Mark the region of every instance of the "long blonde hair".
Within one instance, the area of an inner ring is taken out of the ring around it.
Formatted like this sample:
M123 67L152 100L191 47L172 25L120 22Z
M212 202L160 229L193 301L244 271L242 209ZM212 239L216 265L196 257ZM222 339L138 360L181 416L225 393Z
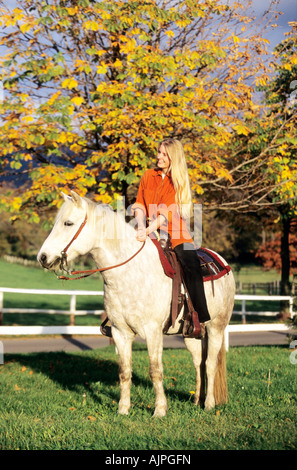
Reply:
M185 219L191 218L193 208L192 203L192 198L188 170L186 160L182 143L176 139L167 139L159 143L158 150L163 144L170 160L170 165L169 169L176 194L175 199L178 206L180 215Z

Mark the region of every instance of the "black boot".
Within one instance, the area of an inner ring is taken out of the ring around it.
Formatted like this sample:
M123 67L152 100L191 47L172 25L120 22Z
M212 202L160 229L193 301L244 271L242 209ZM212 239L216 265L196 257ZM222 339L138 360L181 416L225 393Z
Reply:
M196 249L193 244L190 244L181 244L174 248L174 250L182 267L184 280L195 311L198 313L200 324L210 320L205 294L201 267L199 259L197 255ZM187 247L191 247L193 249L184 249Z

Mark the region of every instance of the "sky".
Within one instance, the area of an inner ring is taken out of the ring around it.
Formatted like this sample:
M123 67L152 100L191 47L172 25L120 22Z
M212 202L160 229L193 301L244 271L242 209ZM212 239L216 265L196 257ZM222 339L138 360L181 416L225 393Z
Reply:
M271 50L285 38L284 34L290 30L290 25L289 27L288 22L293 21L297 21L297 0L280 0L279 2L278 11L282 11L283 15L279 16L277 21L278 27L267 32L263 35L270 41L270 48ZM262 16L264 12L268 9L270 4L270 0L253 0L253 10L258 18Z
M277 24L279 26L272 31L266 32L265 36L270 42L270 46L271 50L279 43L284 39L284 33L289 31L290 27L288 25L288 21L297 21L297 0L275 0L279 2L278 10L282 11L284 13L278 19ZM264 12L268 10L271 0L252 0L252 8L258 18L262 16ZM5 0L11 9L16 7L17 0ZM234 0L231 0L232 4Z

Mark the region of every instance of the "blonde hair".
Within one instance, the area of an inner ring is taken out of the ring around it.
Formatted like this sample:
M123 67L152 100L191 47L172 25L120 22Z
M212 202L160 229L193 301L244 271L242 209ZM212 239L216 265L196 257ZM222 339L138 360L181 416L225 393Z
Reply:
M176 194L175 199L178 206L181 217L185 219L191 217L193 208L192 205L192 197L187 165L182 143L176 139L167 139L159 143L158 150L163 144L170 160L170 165L169 169Z

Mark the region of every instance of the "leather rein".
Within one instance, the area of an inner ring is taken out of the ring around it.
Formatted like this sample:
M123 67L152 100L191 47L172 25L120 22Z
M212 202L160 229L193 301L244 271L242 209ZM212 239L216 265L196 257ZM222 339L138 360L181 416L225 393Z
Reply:
M84 278L89 276L97 272L101 272L119 267L124 265L138 255L145 245L145 240L139 249L129 258L123 262L112 266L96 269L81 271L74 271L70 272L71 275L75 275L82 274L78 277L73 278L64 276L57 276L59 280L76 280ZM68 267L67 258L67 252L72 243L77 239L82 230L86 224L87 220L87 214L84 220L77 231L74 236L68 244L61 253L61 269L67 272L69 271L64 267L64 263Z

